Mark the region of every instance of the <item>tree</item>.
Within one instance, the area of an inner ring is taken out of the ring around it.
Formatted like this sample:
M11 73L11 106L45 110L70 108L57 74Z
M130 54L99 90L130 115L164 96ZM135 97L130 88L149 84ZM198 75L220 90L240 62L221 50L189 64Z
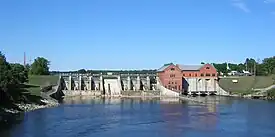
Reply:
M81 69L77 71L77 73L84 74L86 73L86 70L85 69Z
M254 69L254 65L256 62L256 60L252 58L248 58L245 60L245 64L247 68L247 71L252 72L254 71L252 70L256 71Z
M256 75L260 76L264 76L268 75L268 71L264 64L259 64L256 66L257 72L256 70Z
M218 64L214 63L213 64L215 68L216 68L218 72L227 73L228 72L227 67L227 63Z
M0 91L1 93L3 92L7 92L9 84L10 84L11 77L10 77L11 75L9 63L6 60L5 55L0 52ZM2 95L4 94L2 94L0 94Z
M275 74L275 68L274 70L275 66L275 56L272 56L274 57L266 58L264 59L262 65L263 63L263 66L266 70L268 73L269 74Z
M12 76L13 84L18 84L28 82L28 72L26 68L22 65L17 63L13 64L10 64L11 68Z
M246 69L245 65L241 63L239 65L238 63L237 71L241 72Z
M49 72L49 66L50 62L46 59L42 57L39 57L35 59L33 64L31 66L30 73L34 75L47 75L51 74Z
M28 64L26 64L25 69L29 74L30 72L31 66Z

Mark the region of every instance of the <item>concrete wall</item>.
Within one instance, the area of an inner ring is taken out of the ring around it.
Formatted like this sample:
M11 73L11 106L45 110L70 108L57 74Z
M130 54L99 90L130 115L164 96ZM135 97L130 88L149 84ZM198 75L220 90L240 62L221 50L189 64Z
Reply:
M122 91L121 94L123 96L160 96L160 91Z
M86 91L72 90L63 90L62 92L64 93L65 97L82 96L81 95L97 96L100 96L101 94L101 92L99 91Z
M108 95L120 95L121 93L121 85L119 85L118 79L104 79L104 84L105 94Z
M186 81L188 85L188 92L206 91L217 91L216 84L217 80L216 82L215 78L185 78Z
M218 83L216 83L217 95L226 96L230 95L228 94L230 93L224 90L224 89L220 87Z
M101 77L82 76L81 78L76 76L73 77L69 76L64 79L66 84L66 90L80 90L80 82L81 84L81 90L99 90L103 91L103 86L102 86L104 82L102 82L105 79L110 79L107 77L103 77L101 82L101 78ZM125 77L117 76L113 76L112 80L114 78L118 80L118 84L120 88L120 91L125 90L136 90L134 91L143 90L150 90L153 84L153 83L150 82L150 78L147 76L142 76L144 77L138 76L131 76Z
M157 78L157 85L156 85L158 90L160 90L160 94L161 96L172 97L177 97L181 94L178 92L176 92L168 89L163 86L159 78Z

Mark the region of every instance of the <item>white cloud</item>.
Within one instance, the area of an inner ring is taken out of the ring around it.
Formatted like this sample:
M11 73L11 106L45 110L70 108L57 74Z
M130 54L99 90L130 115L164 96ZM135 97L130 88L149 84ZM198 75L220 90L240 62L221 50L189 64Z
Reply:
M238 8L243 11L247 13L251 12L250 11L250 10L247 6L245 2L242 0L231 0L231 4L235 7Z

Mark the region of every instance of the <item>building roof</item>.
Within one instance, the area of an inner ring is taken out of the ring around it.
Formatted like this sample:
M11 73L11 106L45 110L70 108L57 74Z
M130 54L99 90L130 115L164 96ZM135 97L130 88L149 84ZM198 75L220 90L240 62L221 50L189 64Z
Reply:
M207 64L193 65L185 65L177 64L177 65L179 68L180 69L183 71L197 71L201 69L201 67L202 67ZM159 72L163 71L168 67L171 65L175 65L172 63L168 63L170 64L166 64L157 70ZM210 65L215 68L211 63Z
M171 65L165 65L163 66L156 71L159 72L163 71L168 67Z
M182 70L200 70L201 67L205 65L178 65L178 67Z

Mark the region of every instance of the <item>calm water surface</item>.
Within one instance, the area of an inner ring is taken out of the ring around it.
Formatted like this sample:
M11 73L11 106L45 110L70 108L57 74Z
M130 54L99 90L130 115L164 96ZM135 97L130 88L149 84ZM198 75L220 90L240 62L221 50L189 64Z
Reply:
M8 136L6 137L275 137L275 103L266 101L238 99L234 98L210 97L200 99L209 100L207 104L193 104L180 101L176 99L172 100L164 99L113 99L91 98L77 98L66 100L63 104L56 108L42 109L31 112L25 114L24 120L19 124L14 126L0 137Z

